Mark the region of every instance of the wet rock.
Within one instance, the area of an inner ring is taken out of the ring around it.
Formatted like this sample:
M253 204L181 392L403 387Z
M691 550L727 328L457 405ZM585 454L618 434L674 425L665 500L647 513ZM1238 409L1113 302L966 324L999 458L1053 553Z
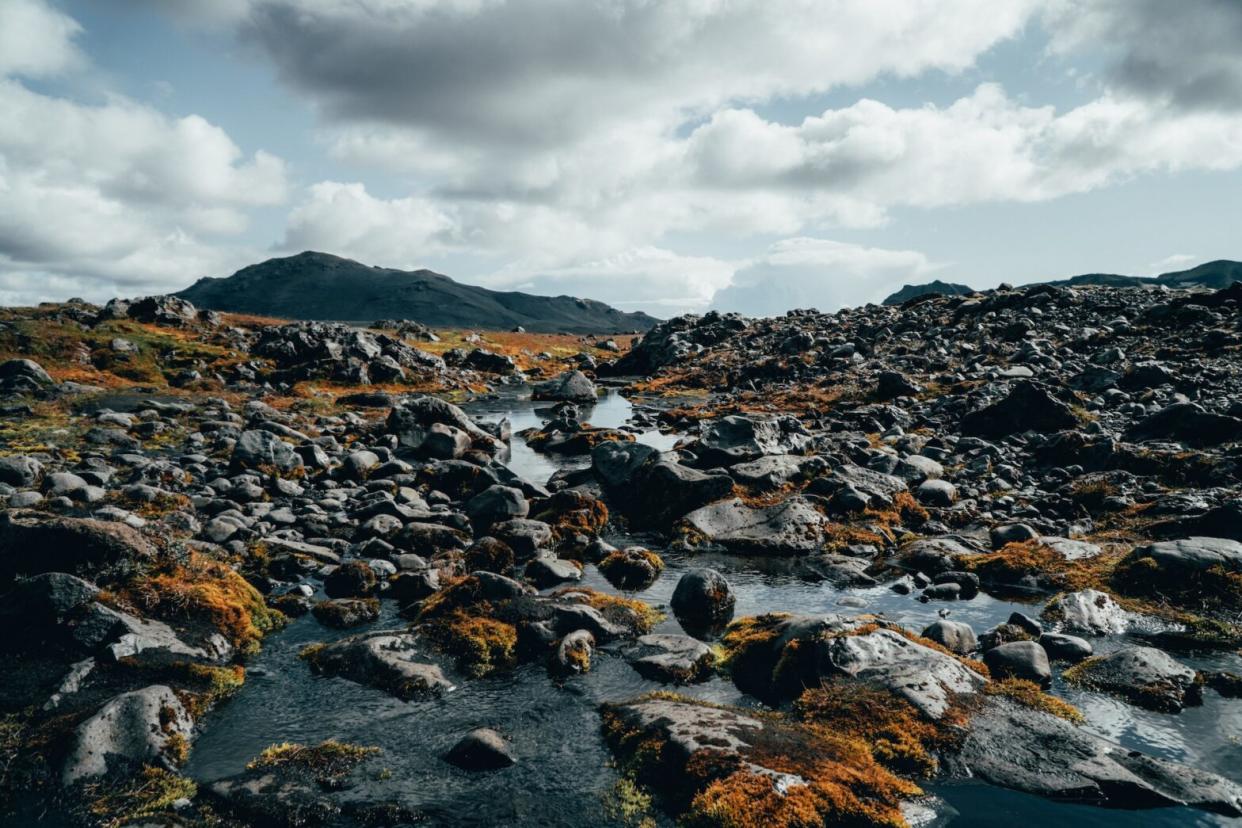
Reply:
M588 629L578 629L564 636L557 646L549 666L552 673L561 676L575 675L590 672L591 660L595 645L595 638Z
M1085 660L1066 672L1066 679L1081 685L1120 696L1139 706L1163 712L1178 712L1185 706L1199 704L1201 691L1196 679L1195 671L1183 665L1162 651L1151 647L1127 646L1110 653Z
M363 598L374 594L378 588L378 579L372 567L362 561L353 561L337 567L325 576L323 582L324 590L330 598Z
M647 588L655 582L664 568L664 562L658 555L642 547L633 546L607 554L597 565L598 569L615 588L627 590L638 590Z
M377 620L379 616L379 601L373 598L335 598L316 603L312 611L316 619L328 626L339 628L347 628L357 626Z
M404 700L408 700L451 691L454 687L437 664L430 660L414 634L379 632L344 639L322 645L314 645L303 652L302 656L316 673L327 676L338 676L360 684L376 687Z
M979 644L973 629L966 623L950 621L942 619L934 622L922 631L921 636L937 643L956 653L964 655L973 652Z
M973 716L961 748L952 763L954 775L971 776L990 783L1059 800L1082 802L1121 808L1154 808L1172 805L1185 805L1227 815L1242 815L1242 788L1224 778L1113 744L1065 720L1006 700L995 700Z
M469 733L456 743L445 757L447 761L465 770L474 771L496 770L511 766L517 762L509 741L494 730L487 728L479 728Z
M597 400L598 390L588 377L579 370L565 372L550 380L535 385L532 391L532 399L540 401L557 401L592 404Z
M713 674L716 662L716 657L711 647L703 642L689 636L660 634L650 634L638 638L636 647L630 652L630 663L639 674L650 680L674 684L688 684L706 680Z
M844 678L884 690L906 700L930 720L942 717L958 695L976 693L987 680L951 656L918 643L892 629L882 628L856 635L862 621L832 615L819 617L795 616L764 616L736 621L724 638L727 646L739 627L768 631L731 656L731 675L740 689L768 699L799 695L802 689L826 678ZM790 642L798 642L791 651Z
M571 561L554 558L536 558L526 565L525 577L540 588L545 588L568 582L576 582L582 578L582 570L581 566Z
M682 524L695 544L718 547L730 553L778 556L800 555L814 552L824 545L830 521L804 498L796 496L771 506L752 507L737 498L708 505L686 515Z
M1042 613L1043 618L1056 624L1067 632L1098 636L1123 633L1129 628L1131 619L1130 613L1120 607L1112 597L1093 588L1059 595L1046 606Z
M689 629L709 629L723 625L732 619L735 603L735 596L727 580L716 569L692 569L681 576L671 598L670 605L679 621Z
M984 652L984 662L995 679L1015 678L1030 681L1046 688L1051 684L1051 669L1046 652L1036 641L1014 641L996 646Z
M114 698L77 728L62 774L62 782L67 785L89 778L104 776L112 766L108 763L117 759L153 763L171 767L183 760L188 742L193 734L193 722L172 689L163 685L153 685L142 689L124 693Z
M1044 649L1050 660L1076 663L1091 656L1094 651L1090 642L1077 636L1058 633L1043 633L1039 639L1039 643Z
M396 801L375 799L372 784L384 776L385 764L379 750L330 740L317 746L306 746L286 743L272 746L249 762L242 773L212 783L203 790L225 812L243 824L291 828L314 825L353 824L411 824L422 820L422 815Z

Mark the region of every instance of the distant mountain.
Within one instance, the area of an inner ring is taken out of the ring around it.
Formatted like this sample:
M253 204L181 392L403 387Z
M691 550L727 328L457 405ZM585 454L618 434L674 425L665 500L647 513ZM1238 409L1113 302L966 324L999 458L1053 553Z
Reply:
M1157 281L1170 287L1188 287L1197 286L1218 290L1242 281L1242 262L1227 260L1216 260L1198 266L1189 270L1167 273L1157 277Z
M1242 281L1242 262L1227 260L1215 260L1188 270L1167 273L1154 277L1144 277L1116 274L1095 273L1038 283L1059 286L1106 286L1117 287L1151 285L1161 285L1173 288L1184 288L1200 287L1218 290ZM916 297L929 294L958 295L973 292L970 287L937 281L919 285L906 285L882 301L886 305L897 305Z
M884 305L899 305L912 299L930 294L950 296L962 295L973 293L974 289L968 286L936 280L929 283L914 285L903 285L901 289L890 295L882 301Z
M515 292L503 292L462 284L430 270L404 271L370 266L328 254L308 251L294 256L273 259L247 267L226 278L204 278L176 294L200 307L221 311L264 315L295 319L367 322L379 319L410 319L432 327L507 330L519 325L533 332L614 333L649 329L659 321L645 313L625 313L600 302L566 296L548 297Z

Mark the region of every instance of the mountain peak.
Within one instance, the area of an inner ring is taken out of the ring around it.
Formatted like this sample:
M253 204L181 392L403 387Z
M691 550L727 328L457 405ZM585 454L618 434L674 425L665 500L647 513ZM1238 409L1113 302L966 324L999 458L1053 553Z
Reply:
M657 320L643 313L626 313L599 302L567 296L550 297L499 291L463 284L429 270L406 271L366 265L354 260L319 251L307 250L293 255L274 258L243 268L229 277L202 279L177 294L198 306L214 310L313 320L367 322L382 318L404 318L435 327L505 330L518 326L536 332L611 333L648 330Z

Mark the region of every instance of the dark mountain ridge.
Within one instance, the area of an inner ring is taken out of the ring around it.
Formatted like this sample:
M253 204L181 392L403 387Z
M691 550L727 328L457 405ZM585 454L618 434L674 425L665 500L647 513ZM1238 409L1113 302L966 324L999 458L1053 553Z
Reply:
M410 319L432 327L504 330L519 326L535 332L610 333L649 330L658 320L644 313L625 313L598 301L567 296L539 296L518 292L495 291L462 283L430 270L405 271L364 265L356 261L319 252L309 251L289 257L275 258L241 269L227 278L204 278L176 294L200 307L218 311L264 315L307 320L366 322L382 318Z
M1187 270L1171 272L1152 277L1145 277L1117 274L1093 273L1036 283L1058 286L1105 286L1114 287L1137 286L1164 286L1172 288L1184 288L1199 287L1215 290L1222 289L1242 280L1242 262L1227 260L1214 260ZM965 285L946 283L937 280L930 283L915 285L905 285L898 291L885 298L882 304L891 305L900 304L916 297L930 294L949 295L961 295L974 291Z

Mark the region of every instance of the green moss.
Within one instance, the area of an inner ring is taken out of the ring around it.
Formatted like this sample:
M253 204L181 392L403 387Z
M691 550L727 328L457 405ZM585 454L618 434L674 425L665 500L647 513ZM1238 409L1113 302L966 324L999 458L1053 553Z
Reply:
M270 746L247 764L247 770L281 770L307 773L325 783L342 778L368 757L380 753L379 748L362 746L330 739L315 746L306 746L288 742Z
M95 785L90 789L93 796L89 809L97 824L103 828L114 828L139 821L152 820L170 812L174 803L184 799L193 799L197 794L197 786L193 781L165 769L151 766L144 766L138 774L112 787L105 789Z

